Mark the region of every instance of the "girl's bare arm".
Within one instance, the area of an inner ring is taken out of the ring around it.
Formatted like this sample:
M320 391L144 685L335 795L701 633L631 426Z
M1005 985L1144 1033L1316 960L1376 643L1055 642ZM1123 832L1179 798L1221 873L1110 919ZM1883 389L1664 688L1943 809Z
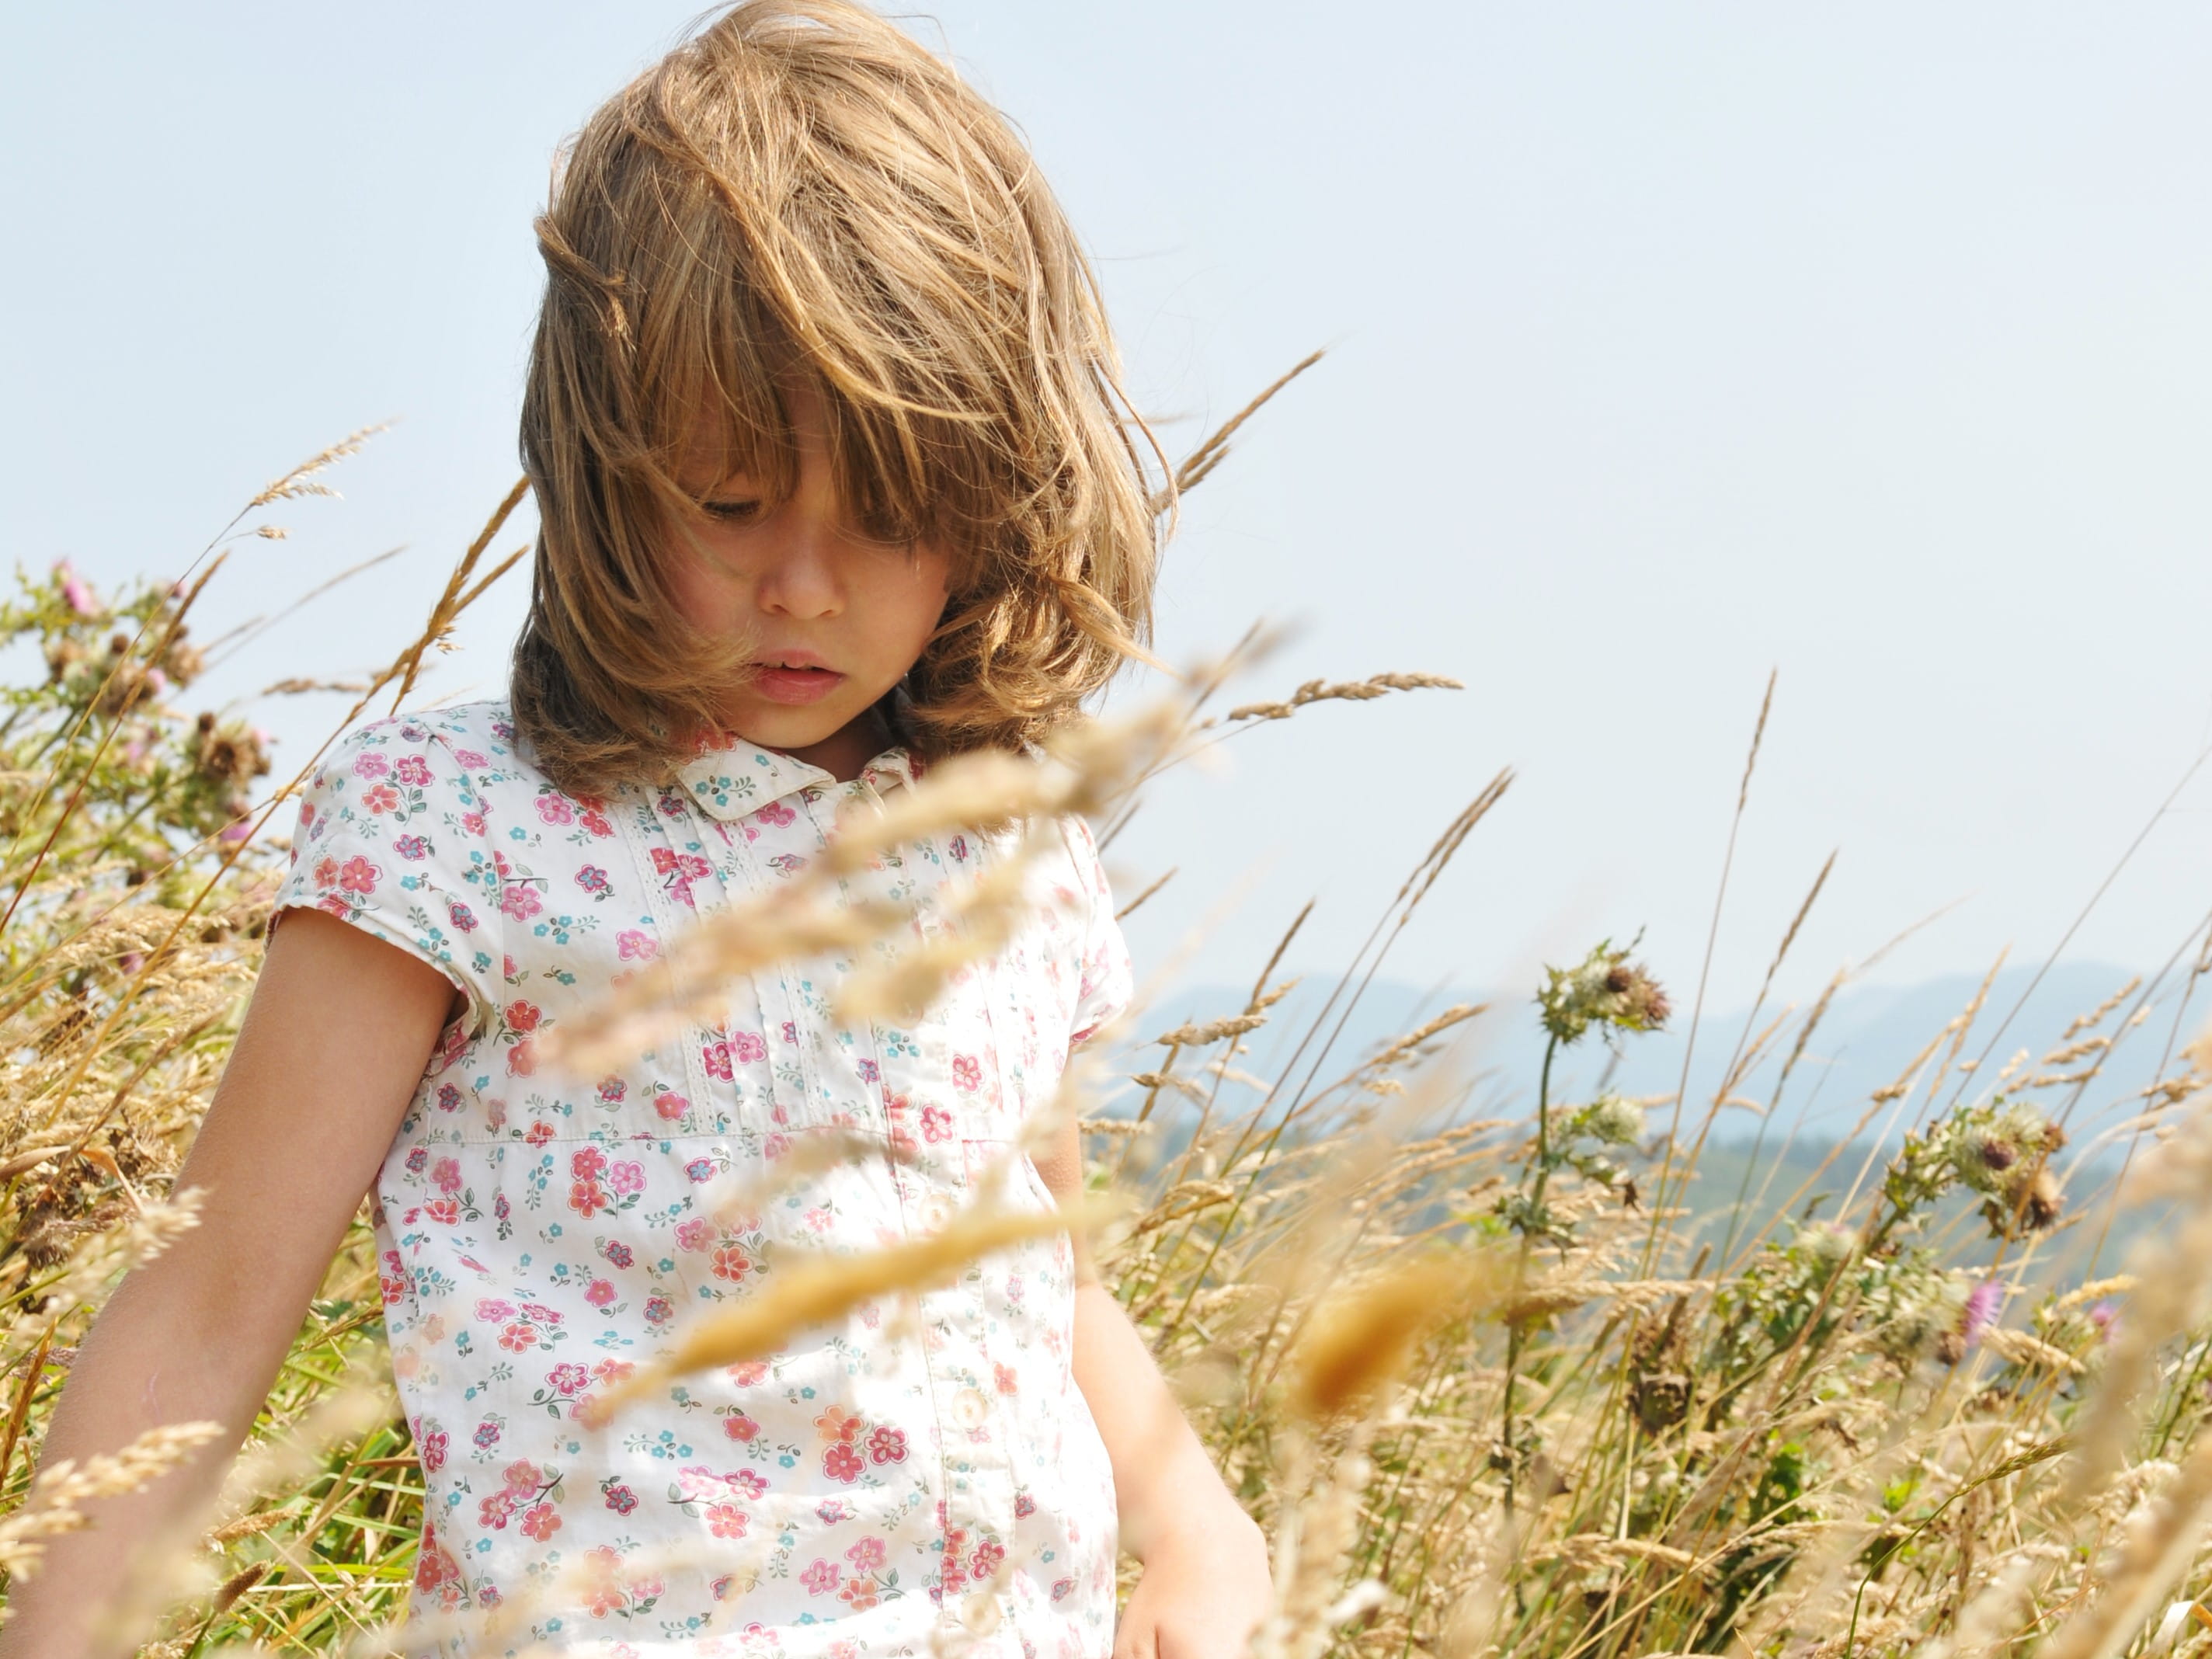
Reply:
M137 1545L197 1519L256 1416L349 1222L389 1147L456 993L437 969L333 918L302 908L288 912L269 951L229 1063L177 1182L205 1188L200 1224L125 1279L98 1317L70 1372L42 1451L42 1463L114 1450L157 1425L204 1419L224 1428L191 1462L137 1493L91 1505L91 1528L50 1540L40 1570L9 1590L9 1622L0 1629L0 1659L102 1659L129 1649L97 1638L94 1615L124 1600Z
M1143 1561L1145 1571L1116 1629L1115 1659L1239 1659L1250 1632L1272 1608L1269 1569L1264 1538L1222 1482L1205 1447L1185 1419L1145 1343L1111 1291L1099 1281L1085 1238L1075 1235L1074 1374L1112 1462L1124 1547ZM1047 1186L1064 1205L1081 1193L1082 1169L1079 1130L1072 1120L1036 1166Z

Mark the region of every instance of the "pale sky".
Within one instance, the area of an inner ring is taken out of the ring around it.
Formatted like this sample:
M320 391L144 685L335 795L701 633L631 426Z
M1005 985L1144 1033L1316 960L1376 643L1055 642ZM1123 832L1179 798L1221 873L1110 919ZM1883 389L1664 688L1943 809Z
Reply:
M1416 981L1518 985L1532 957L1636 931L1680 994L1694 981L1746 745L1769 667L1781 678L1722 933L1714 1000L1740 1006L1830 848L1842 857L1784 981L1795 995L1941 905L1964 901L1876 971L1896 982L2045 952L2211 738L2212 513L2212 10L2185 6L1401 3L1385 11L1234 0L953 0L925 24L1024 131L1102 268L1139 398L1178 448L1315 345L1332 355L1267 414L1188 507L1160 595L1164 653L1188 660L1266 616L1301 629L1249 694L1399 668L1457 675L1468 689L1316 711L1231 746L1235 768L1166 789L1114 860L1126 892L1172 864L1182 873L1130 927L1146 968L1234 894L1189 975L1247 979L1300 901L1322 900L1293 963L1338 966L1449 816L1500 766L1520 773L1388 970ZM268 477L355 426L399 422L334 479L347 498L288 509L289 542L251 544L210 601L210 628L246 617L390 544L409 555L313 606L224 672L216 696L383 659L412 632L446 567L514 476L514 407L541 274L528 227L555 144L693 14L653 1L178 6L83 3L0 10L0 530L27 565L68 556L98 580L176 569ZM2212 902L2211 781L2199 780L2105 900L2069 954L2154 968ZM434 683L441 695L496 691L523 594L519 580L487 604ZM262 708L295 750L341 711L324 700Z

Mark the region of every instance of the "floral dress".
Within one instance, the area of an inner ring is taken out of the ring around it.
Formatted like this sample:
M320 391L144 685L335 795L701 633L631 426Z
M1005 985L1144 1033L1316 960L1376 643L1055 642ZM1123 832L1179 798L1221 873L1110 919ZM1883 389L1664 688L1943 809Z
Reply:
M692 916L792 879L820 851L848 803L910 784L916 766L894 748L847 784L793 758L741 745L699 755L672 785L593 798L562 793L529 761L503 702L484 702L363 726L337 747L308 787L278 908L314 905L438 967L463 994L376 1181L374 1212L394 1372L426 1475L425 1515L411 1605L419 1653L509 1655L538 1644L590 1655L895 1656L959 1650L1005 1659L1107 1655L1114 1622L1115 1502L1108 1458L1073 1374L1073 1259L1064 1234L1004 1249L946 1287L862 1304L765 1360L695 1373L593 1425L589 1403L697 1316L769 1283L796 1252L872 1250L940 1226L988 1178L1004 1202L1045 1208L1054 1200L1013 1140L1025 1115L1051 1100L1072 1050L1127 1000L1128 964L1089 831L1072 817L1033 875L1023 924L912 1026L842 1024L831 1006L854 962L827 958L766 969L732 981L714 1015L600 1079L580 1081L537 1061L532 1043L653 958ZM906 844L865 877L917 904L915 931L932 932L931 896L1005 855L1002 838L971 831ZM825 1130L860 1138L863 1155L798 1161L789 1180L762 1178Z

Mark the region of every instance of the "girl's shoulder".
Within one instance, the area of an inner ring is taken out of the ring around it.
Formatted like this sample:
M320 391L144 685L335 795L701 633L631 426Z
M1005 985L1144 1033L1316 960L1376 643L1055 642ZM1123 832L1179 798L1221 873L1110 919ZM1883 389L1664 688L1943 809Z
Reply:
M364 720L346 730L318 767L318 776L331 773L375 774L410 755L424 761L434 773L454 782L470 779L486 787L514 779L543 780L517 736L510 704L504 699L486 699Z

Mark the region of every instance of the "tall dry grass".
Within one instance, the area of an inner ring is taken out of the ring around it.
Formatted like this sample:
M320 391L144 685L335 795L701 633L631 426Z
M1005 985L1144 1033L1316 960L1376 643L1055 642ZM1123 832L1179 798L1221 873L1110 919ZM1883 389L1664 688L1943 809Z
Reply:
M2092 1011L2018 1063L1988 1066L2007 1013L1977 996L1865 1109L1911 1131L1892 1155L1838 1146L1819 1182L1840 1208L1765 1185L1688 1204L1717 1114L1750 1109L1777 1127L1834 994L1747 1023L1712 1097L1641 1102L1555 1090L1556 1061L1697 1018L1615 944L1555 967L1512 1005L1450 1008L1367 1053L1344 1042L1366 988L1510 782L1498 776L1446 825L1320 1000L1285 1001L1302 913L1236 1005L1165 1030L1133 1026L1082 1100L1101 1265L1276 1553L1279 1613L1255 1641L1260 1653L1480 1656L2113 1654L2212 1642L2200 1549L2212 1503L2205 1293L2212 1272L2212 1053L2184 1045L2180 996L2212 960L2199 931L2158 979ZM182 712L204 659L189 633L193 606L236 536L275 533L260 514L312 490L355 439L273 483L179 585L103 597L64 568L21 580L0 632L45 665L0 693L0 1570L22 1574L92 1498L161 1477L200 1431L182 1424L88 1468L33 1470L76 1341L121 1273L192 1221L171 1182L220 1069L254 972L280 849L249 797L271 758L250 727ZM364 1213L350 1231L274 1389L215 1528L184 1552L188 1573L148 1650L173 1656L230 1647L386 1651L412 1573L422 1488L382 1346L374 1256ZM1214 713L1261 645L1255 639L1136 719L1071 735L1049 769L996 762L943 768L887 817L849 828L852 857L930 823L1085 810L1111 842L1159 773L1255 726L1449 684L1410 672L1325 684ZM904 925L896 910L836 909L826 881L702 927L655 978L574 1035L580 1050L644 1041L750 952L854 942ZM679 1333L668 1366L716 1364L772 1344L843 1298L921 1282L1008 1238L1014 1219L983 1209L901 1253L783 1275L787 1292ZM2063 1133L2118 1049L2154 1042L2171 1057L2118 1138L2156 1153L2099 1190ZM422 634L354 694L412 696L426 655L502 568L484 561L513 495L430 602ZM1540 1053L1539 1098L1485 1118L1456 1048L1468 1037ZM2175 1209L2118 1272L2085 1281L2076 1250L2118 1206L2157 1196ZM873 1007L922 1004L957 963L915 957L855 993ZM1182 469L1187 488L1219 462L1225 431ZM1778 927L1778 969L1821 884ZM955 899L985 921L1006 890L982 888Z

